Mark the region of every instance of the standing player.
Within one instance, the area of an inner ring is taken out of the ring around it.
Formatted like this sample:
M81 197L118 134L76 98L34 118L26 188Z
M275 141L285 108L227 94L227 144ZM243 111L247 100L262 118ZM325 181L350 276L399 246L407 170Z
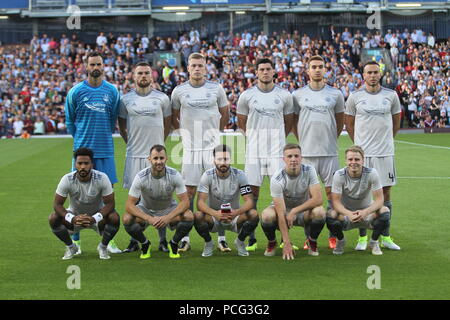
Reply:
M333 173L339 169L338 150L337 140L343 128L344 120L344 98L341 91L325 84L324 80L325 68L325 62L323 58L316 55L309 58L307 72L310 79L309 84L297 90L293 93L295 114L294 127L302 152L302 162L313 166L324 184L328 202L328 211L331 207L331 188ZM336 242L336 238L330 235L329 240L329 247L334 249ZM308 231L306 227L305 232L308 236Z
M134 67L133 78L136 85L136 89L129 92L122 97L120 101L120 108L118 121L119 125L119 131L127 146L123 180L123 187L129 190L134 178L138 172L149 166L148 157L148 151L152 146L158 144L162 146L170 131L171 123L171 113L170 101L166 94L152 88L153 81L151 65L146 62L140 62ZM166 237L166 228L160 228L158 231L160 239L159 250L161 251L168 252ZM131 239L130 244L123 252L130 252L139 250L138 241Z
M278 227L281 231L283 242L283 259L294 259L293 247L289 238L288 227L297 226L308 227L310 231L308 237L309 247L308 254L314 256L318 256L317 241L319 235L325 224L326 211L322 206L322 190L315 170L313 166L302 164L302 158L300 145L295 144L287 144L283 150L285 167L272 176L270 183L270 189L273 200L273 204L262 211L262 227L268 240L268 244L264 254L266 256L274 256L276 249L276 237L275 232Z
M176 229L173 239L169 243L169 258L180 258L178 251L178 242L192 229L194 217L192 213L189 209L189 200L184 183L180 174L174 169L165 165L168 160L165 147L161 145L154 145L150 150L150 155L148 159L152 165L140 171L135 177L129 191L129 195L126 204L126 212L123 217L123 222L125 229L132 237L142 243L140 259L147 259L151 257L150 250L150 242L145 236L143 232L147 226L151 225L158 229L164 228L168 225L172 230ZM180 202L178 203L172 198L175 191Z
M183 146L183 152L182 175L185 182L190 200L190 208L193 212L195 194L203 171L213 167L212 149L220 143L220 132L228 122L228 101L224 90L220 84L206 80L207 69L205 57L198 53L193 53L189 56L188 63L189 80L175 88L171 96L172 109L173 117L172 117L174 129L180 129ZM230 251L225 238L225 231L219 230L219 248L223 251ZM186 251L190 249L190 241L188 236L182 239L179 251Z
M202 256L207 257L213 254L214 245L209 232L216 232L220 229L230 230L239 234L235 242L239 256L248 256L249 254L245 247L245 238L257 227L259 219L256 210L253 209L253 199L252 192L244 172L230 166L231 158L231 151L229 147L225 145L219 145L213 150L214 162L215 167L204 172L201 178L198 189L198 199L197 206L199 210L195 215L195 228L205 241L205 245ZM241 207L239 201L240 195L243 197L244 202ZM223 205L231 205L227 210L222 210Z
M115 204L113 189L108 176L104 173L93 169L94 156L92 150L83 147L78 149L74 153L74 159L76 171L70 173L63 176L57 188L53 207L55 212L49 216L49 223L52 231L67 247L63 260L72 259L75 254L77 254L78 248L69 235L69 231L78 233L81 229L88 228L92 228L103 237L97 248L100 259L110 259L107 248L108 243L112 240L119 228L120 224L120 217L114 208ZM64 204L68 196L70 199L70 204L68 209L64 208Z
M345 151L346 167L337 171L333 176L332 193L333 210L328 211L327 222L328 227L338 238L336 246L332 254L341 254L344 252L345 242L343 231L349 230L355 228L373 229L373 231L369 245L372 249L372 254L381 256L382 252L379 246L378 239L384 229L388 228L390 223L390 218L389 209L383 205L383 194L381 182L376 169L364 167L364 153L361 147L357 146L352 146Z
M364 65L363 70L363 74L365 85L360 89L352 93L349 97L346 103L346 118L345 122L348 133L353 142L362 147L365 153L365 157L364 161L366 166L376 169L380 177L383 188L384 202L384 206L388 207L391 215L392 213L392 207L390 199L390 187L396 184L396 178L394 158L394 138L400 127L400 122L401 108L399 98L395 91L380 86L380 80L381 76L379 64L373 60ZM382 231L382 246L394 250L400 250L400 247L394 243L390 236L389 227ZM358 243L355 250L365 250L367 245L367 234L365 229L361 228Z
M86 69L88 76L87 80L79 83L70 90L66 98L65 109L66 125L69 132L74 138L73 150L77 150L81 146L89 148L94 152L94 169L106 173L112 184L117 182L112 134L115 130L119 107L119 92L114 86L103 79L104 68L103 59L100 53L94 51L89 54L86 61ZM121 252L112 241L107 249L113 253L119 253ZM73 238L79 247L81 253L79 236L76 232L73 236Z
M294 115L292 95L286 90L274 84L275 71L273 63L270 59L264 58L257 60L256 65L257 85L244 91L239 98L237 106L238 126L242 130L246 137L246 157L245 170L251 186L254 197L254 209L257 210L257 203L259 195L259 190L263 182L264 176L270 177L278 170L283 167L283 148L285 144L285 139L292 129ZM253 232L250 236L249 243L246 249L253 252L257 247L256 239Z

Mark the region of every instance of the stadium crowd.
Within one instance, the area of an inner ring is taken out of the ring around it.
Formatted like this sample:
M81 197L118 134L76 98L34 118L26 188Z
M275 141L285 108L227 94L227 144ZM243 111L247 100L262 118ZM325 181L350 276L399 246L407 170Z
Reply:
M437 42L432 33L427 34L419 29L411 31L389 30L384 36L379 32L363 34L359 30L353 34L346 28L341 32L336 32L332 26L324 39L312 38L297 31L290 34L285 31L268 35L262 31L254 34L247 32L231 34L220 33L212 37L194 28L175 37L162 38L158 36L149 38L145 35L117 35L100 32L94 44L83 43L75 33L69 37L64 34L58 39L49 37L45 34L33 37L29 46L0 46L0 137L28 137L32 135L55 134L66 134L64 111L65 96L74 84L86 79L84 64L87 54L95 49L105 56L105 79L115 85L121 94L128 92L133 86L131 74L133 64L144 59L146 54L158 51L179 51L182 59L181 67L171 67L166 61L153 66L154 87L170 95L175 86L187 80L186 61L190 53L199 52L207 57L208 80L220 82L226 91L229 103L230 119L227 129L237 130L236 104L240 94L255 83L256 78L254 64L257 58L270 57L275 63L277 74L276 83L292 92L307 83L306 62L311 55L320 54L326 61L326 79L329 84L341 90L345 98L363 84L360 57L362 48L386 48L390 53L393 65L393 72L389 72L381 59L380 66L383 74L382 85L397 91L403 108L402 127L449 127L450 105L449 97L450 91L450 41Z

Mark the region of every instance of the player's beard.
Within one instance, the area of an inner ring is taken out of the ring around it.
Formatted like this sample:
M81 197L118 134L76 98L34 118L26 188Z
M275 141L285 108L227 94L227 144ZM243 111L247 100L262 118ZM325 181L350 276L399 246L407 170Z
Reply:
M230 168L230 166L224 165L216 165L216 169L221 173L224 174L228 172Z
M137 83L140 88L146 88L150 86L151 84L151 82L147 80L142 80Z
M102 74L103 73L99 70L94 70L90 72L89 75L89 76L93 78L97 78L101 76Z
M85 178L89 176L91 172L91 170L79 170L78 173L79 176L84 179Z

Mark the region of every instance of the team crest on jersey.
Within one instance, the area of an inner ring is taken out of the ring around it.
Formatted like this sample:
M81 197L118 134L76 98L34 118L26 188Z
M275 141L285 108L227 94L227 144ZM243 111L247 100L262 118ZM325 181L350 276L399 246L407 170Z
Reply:
M324 99L328 102L331 102L331 98L330 97L326 97L326 99Z
M157 105L157 101L153 101L152 103L155 107Z
M188 98L189 100L190 96L189 94L188 94L186 94L186 98Z
M383 105L387 105L391 102L390 101L388 98L386 98L384 99L383 100Z
M279 99L275 99L274 102L275 104L279 104L281 101Z
M84 97L83 100L83 102L85 102L89 101L89 98L88 97Z
M209 93L206 93L206 97L209 98L211 97L211 93L207 92Z
M107 94L106 93L103 97L103 101L107 103L109 103L109 98Z

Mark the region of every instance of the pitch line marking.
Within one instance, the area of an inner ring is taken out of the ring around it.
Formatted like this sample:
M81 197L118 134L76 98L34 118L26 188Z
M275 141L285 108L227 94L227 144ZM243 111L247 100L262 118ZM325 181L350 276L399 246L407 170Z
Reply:
M407 144L413 145L426 147L439 149L443 149L450 150L450 147L440 146L425 144L416 143L405 141L399 140L395 140L395 142Z
M396 178L403 179L431 179L429 180L435 179L446 180L450 180L450 177L442 177L424 176L405 176L403 177L401 176Z

